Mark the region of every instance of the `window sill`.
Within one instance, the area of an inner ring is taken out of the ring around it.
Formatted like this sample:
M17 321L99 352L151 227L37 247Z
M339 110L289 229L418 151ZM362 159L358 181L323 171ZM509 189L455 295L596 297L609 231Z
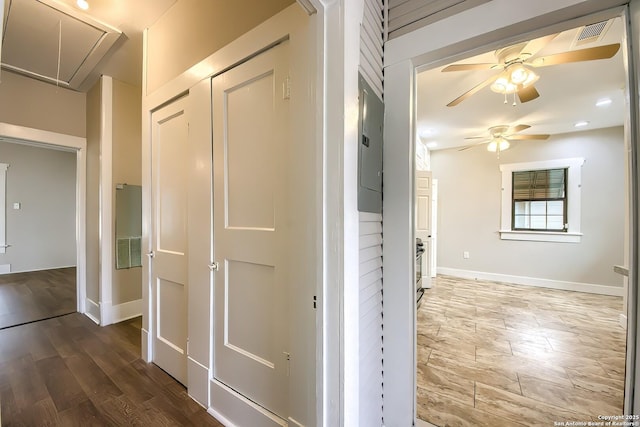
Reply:
M575 232L556 232L534 231L525 231L499 230L501 240L537 241L546 242L575 243L580 243L583 234Z

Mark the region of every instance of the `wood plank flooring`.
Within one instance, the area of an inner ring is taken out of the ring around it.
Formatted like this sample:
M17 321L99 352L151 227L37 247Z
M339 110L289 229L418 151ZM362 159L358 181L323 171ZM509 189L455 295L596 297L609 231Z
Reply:
M188 396L184 387L159 368L140 359L141 318L101 328L83 315L74 313L65 316L0 330L0 408L1 426L217 426L223 426Z
M49 318L61 315L76 312L76 267L66 268L0 275L0 329L25 323Z
M439 275L431 289L427 291L418 313L418 356L417 373L418 418L439 426L553 426L555 421L598 422L597 415L622 415L623 404L626 334L617 322L622 309L622 297L616 297L461 279Z

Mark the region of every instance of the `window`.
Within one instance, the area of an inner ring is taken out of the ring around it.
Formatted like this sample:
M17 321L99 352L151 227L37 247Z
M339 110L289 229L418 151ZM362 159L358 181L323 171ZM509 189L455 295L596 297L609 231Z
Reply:
M528 171L513 171L512 176L512 230L560 231L567 232L567 199L566 184L567 168L557 169L538 170Z
M584 158L572 158L544 161L500 165L502 176L502 200L500 237L504 240L523 240L579 243L582 235L580 231L581 181L581 167L584 162Z

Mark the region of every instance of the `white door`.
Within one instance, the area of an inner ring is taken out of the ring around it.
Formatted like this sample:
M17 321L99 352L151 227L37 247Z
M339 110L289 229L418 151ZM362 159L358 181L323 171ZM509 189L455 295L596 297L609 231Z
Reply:
M430 252L430 256L428 260L430 264L430 273L431 278L435 278L437 269L437 216L438 210L437 206L438 194L438 179L432 179L432 191L431 196L432 200L431 219L431 235L429 247Z
M425 288L431 288L431 244L432 202L431 191L432 193L432 173L429 171L421 171L417 170L416 173L416 237L423 240L425 251L422 257L422 286Z
M289 342L287 314L288 284L288 264L285 254L287 237L285 215L285 199L287 152L289 137L287 43L276 47L213 79L214 237L214 257L218 264L215 280L214 319L215 323L214 378L256 403L286 420L288 413L288 386Z
M187 312L186 308L187 294L187 158L188 122L185 112L186 98L182 98L152 114L152 141L151 145L152 169L151 173L152 213L151 238L152 247L151 274L152 285L151 290L153 309L153 362L186 386L187 356Z

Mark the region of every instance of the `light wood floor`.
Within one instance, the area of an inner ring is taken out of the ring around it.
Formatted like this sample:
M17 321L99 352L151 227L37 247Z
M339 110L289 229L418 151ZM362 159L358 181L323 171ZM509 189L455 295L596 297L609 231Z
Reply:
M0 330L0 401L2 426L173 426L223 427L188 395L184 387L159 368L140 359L141 318L101 328L83 315L75 313L56 318Z
M57 269L0 275L0 329L56 316L76 312L76 267Z
M418 418L440 426L553 426L555 421L597 421L597 415L621 415L623 403L625 343L625 330L618 324L623 298L452 278L440 275L435 281L433 288L427 291L418 313L418 360L417 373Z

